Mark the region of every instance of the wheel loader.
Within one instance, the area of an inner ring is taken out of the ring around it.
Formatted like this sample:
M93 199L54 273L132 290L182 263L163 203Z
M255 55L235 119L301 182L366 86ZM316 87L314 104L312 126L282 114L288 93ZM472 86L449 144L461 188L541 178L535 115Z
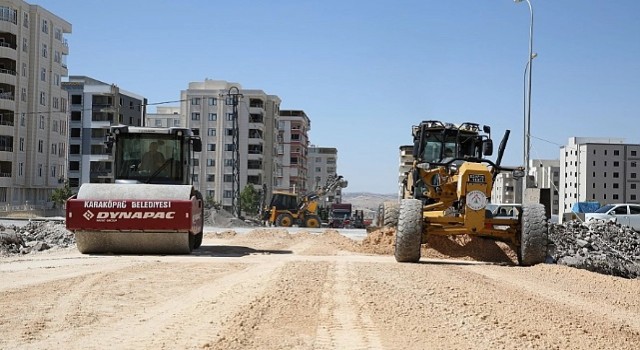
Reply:
M191 160L202 147L201 139L186 128L159 128L118 125L110 128L106 142L107 154L113 154L114 183L83 183L77 193L66 202L66 228L74 233L78 250L82 253L172 254L188 254L201 245L203 236L203 195L192 186Z
M349 183L340 176L332 176L327 179L327 183L321 188L303 196L299 200L297 194L286 192L274 192L268 207L263 209L263 219L268 224L273 226L290 227L295 224L300 227L319 228L321 225L321 220L317 212L318 206L318 200L329 193L341 188L346 188Z
M522 168L508 168L500 165L510 131L506 131L500 144L496 161L488 159L493 153L493 144L490 127L468 122L459 125L430 120L411 127L414 144L412 168L405 174L403 197L398 205L386 203L381 215L387 226L393 226L397 217L395 248L395 259L399 262L418 262L421 255L421 246L430 235L448 236L465 234L508 242L516 247L519 265L532 265L544 262L546 258L548 229L544 206L540 204L523 204L517 217L494 217L491 210L487 210L495 177L499 172L511 172L515 179L525 176Z

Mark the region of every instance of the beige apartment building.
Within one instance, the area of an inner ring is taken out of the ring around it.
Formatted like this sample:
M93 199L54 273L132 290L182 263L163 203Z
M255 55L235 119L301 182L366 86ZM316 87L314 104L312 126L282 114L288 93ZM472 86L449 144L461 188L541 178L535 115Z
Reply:
M68 92L70 103L68 177L70 187L77 190L83 183L114 183L113 164L113 156L107 153L105 145L106 137L112 125L124 124L134 126L143 126L147 101L144 97L124 90L113 84L108 84L86 76L70 76L67 82L62 83L63 89Z
M145 120L145 126L154 127L183 127L186 125L186 121L184 117L180 112L180 106L156 106L156 113L147 113Z
M340 174L337 172L338 153L338 149L333 147L319 147L312 144L308 149L308 176L307 183L308 185L307 190L311 192L315 191L325 185L330 177L334 177ZM324 207L331 203L342 203L342 189L338 189L332 193L328 193L325 197L320 199L320 205Z
M51 206L50 197L53 190L61 186L66 178L67 146L68 129L67 120L67 93L61 88L61 78L68 75L66 60L69 50L64 34L71 33L71 24L41 7L17 0L1 0L0 5L0 207L6 210L25 208L47 208Z
M267 194L269 198L277 181L274 175L276 171L276 124L281 101L277 96L267 94L261 90L243 89L240 84L223 81L206 79L202 82L191 82L186 90L181 91L180 113L185 119L186 127L193 129L202 139L203 149L198 158L194 159L193 183L204 195L220 203L228 210L232 210L233 184L233 102L230 94L239 94L237 107L239 135L238 134L240 191L249 183L259 190L266 184ZM154 114L150 121L156 118Z
M303 110L280 110L277 123L278 127L277 148L276 176L275 180L274 189L280 191L303 194L307 192L308 164L307 157L309 145L309 138L308 133L311 127L311 121Z

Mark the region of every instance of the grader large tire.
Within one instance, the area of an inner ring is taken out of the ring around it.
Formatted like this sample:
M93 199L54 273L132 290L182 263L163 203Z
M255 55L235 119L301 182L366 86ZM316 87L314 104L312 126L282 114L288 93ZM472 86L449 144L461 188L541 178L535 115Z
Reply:
M399 202L388 201L383 203L383 214L382 212L383 220L383 226L388 227L395 227L398 225L399 211Z
M395 251L394 255L397 262L419 262L421 254L421 243L423 223L422 208L422 201L415 199L403 199L400 204L398 226L396 230Z
M294 222L292 214L284 213L278 215L275 222L276 226L283 227L289 227L293 226L293 222Z
M521 266L529 266L545 262L547 254L548 244L548 226L545 214L545 207L541 204L523 204L522 209L520 237L520 245L517 250L518 256L518 261Z

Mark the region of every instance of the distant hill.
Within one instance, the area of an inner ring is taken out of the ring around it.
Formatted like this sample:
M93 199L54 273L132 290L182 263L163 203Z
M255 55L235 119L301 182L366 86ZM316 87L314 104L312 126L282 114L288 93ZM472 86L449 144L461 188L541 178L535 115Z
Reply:
M353 205L354 209L363 210L366 212L376 212L380 204L385 201L398 201L398 194L383 194L364 192L354 192L350 193L344 192L342 194L342 203L350 203Z

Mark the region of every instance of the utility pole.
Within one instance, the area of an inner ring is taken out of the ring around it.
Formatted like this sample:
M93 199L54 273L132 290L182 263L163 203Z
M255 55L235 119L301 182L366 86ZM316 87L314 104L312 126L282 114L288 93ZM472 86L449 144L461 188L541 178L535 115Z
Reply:
M240 171L239 132L238 109L239 98L243 96L237 87L234 86L228 89L227 97L231 98L232 110L232 174L233 178L232 185L232 214L239 218L241 216L240 193Z

